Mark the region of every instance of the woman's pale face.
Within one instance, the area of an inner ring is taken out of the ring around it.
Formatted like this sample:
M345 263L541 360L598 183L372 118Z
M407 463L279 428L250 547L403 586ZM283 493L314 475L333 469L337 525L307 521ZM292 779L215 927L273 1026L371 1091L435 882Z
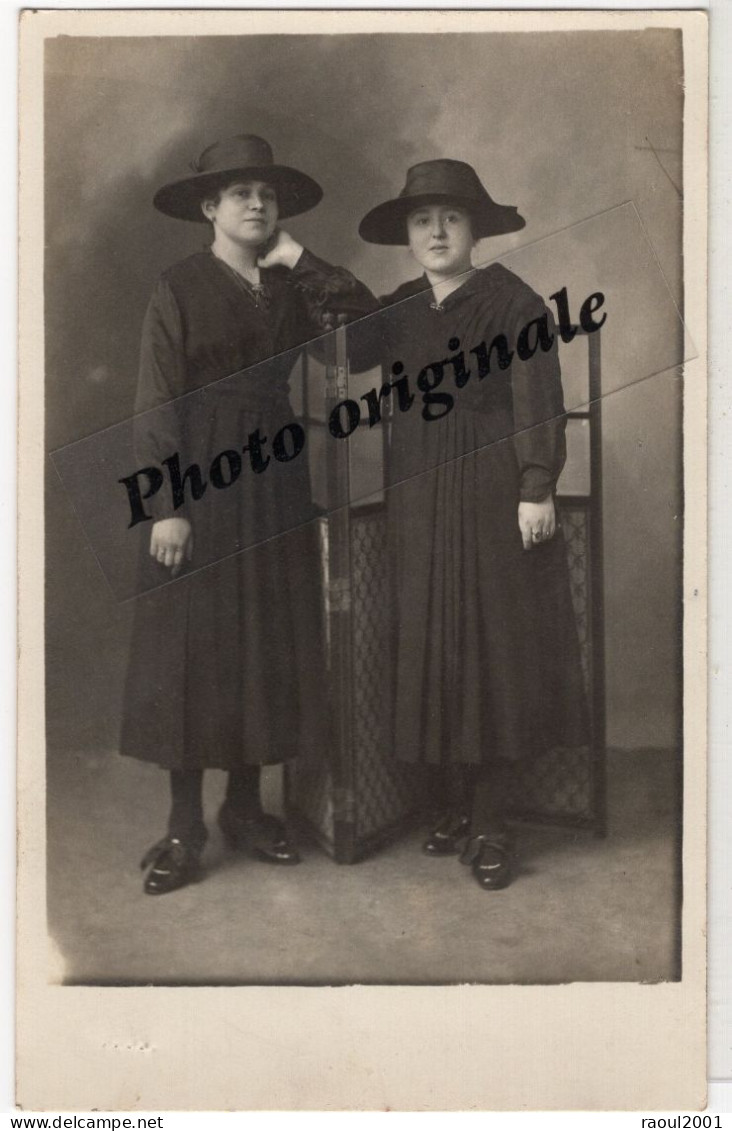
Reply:
M267 182L254 180L244 180L229 185L221 191L218 201L206 200L202 206L204 214L213 224L216 238L224 237L242 246L255 247L265 244L275 230L278 217L278 207L275 189Z
M429 204L413 210L407 217L407 229L410 249L414 257L430 276L449 277L469 270L471 266L471 255L474 244L469 213L463 207L441 204Z

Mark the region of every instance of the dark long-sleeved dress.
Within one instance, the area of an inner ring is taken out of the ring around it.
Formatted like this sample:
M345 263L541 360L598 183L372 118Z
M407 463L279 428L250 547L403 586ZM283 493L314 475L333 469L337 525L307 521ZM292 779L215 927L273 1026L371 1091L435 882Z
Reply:
M324 685L322 608L317 530L310 496L307 451L287 463L272 460L272 429L297 419L287 395L294 354L280 355L324 332L323 310L357 315L374 308L375 300L347 271L329 266L306 251L292 271L281 268L260 271L266 294L259 295L209 251L192 255L163 273L153 294L144 324L136 406L136 452L139 466L162 467L164 459L181 452L181 473L194 453L205 453L204 476L212 456L237 449L246 467L237 483L194 500L186 481L186 504L173 511L170 491L161 491L144 504L155 519L184 515L193 524L194 558L177 580L145 552L142 561L125 695L121 741L121 753L174 769L235 768L243 763L267 764L284 761L320 741ZM270 466L255 475L241 447L255 432L268 439ZM231 461L223 463L221 475L232 476ZM249 368L249 375L222 380Z
M554 539L524 551L517 519L519 501L539 502L554 492L565 458L565 419L556 339L548 351L538 346L532 358L521 361L515 346L524 326L546 316L546 341L556 331L545 304L523 281L499 264L475 272L439 306L424 276L383 299L384 313L360 325L373 327L367 337L378 338L382 357L401 364L416 399L405 412L394 403L390 455L388 505L396 601L394 696L394 749L398 759L435 764L520 760L558 745L579 746L588 740L587 715L564 541L560 530ZM437 400L427 409L415 382L427 366L425 389L436 380L433 362L446 362L461 349L465 366L443 363L441 384L433 391L454 397L451 410ZM490 346L496 335L504 335L514 360L503 370L493 350L490 373L481 378L476 345ZM534 324L522 344L535 344L538 328Z

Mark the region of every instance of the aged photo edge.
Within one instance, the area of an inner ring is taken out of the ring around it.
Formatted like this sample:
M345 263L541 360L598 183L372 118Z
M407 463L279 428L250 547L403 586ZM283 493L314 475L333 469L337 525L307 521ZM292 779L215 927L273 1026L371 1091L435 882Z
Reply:
M444 1068L426 1053L407 1072L384 1057L382 1035L397 1011L414 1032L424 1031L431 1013L457 1004L479 1030L485 1055L490 1005L514 995L515 1015L508 1038L491 1052L508 1066L519 1050L525 1065L545 1023L553 1025L557 1063L565 1055L562 1036L585 1049L576 1070L583 1082L582 1108L701 1108L705 1104L706 676L706 398L684 397L684 799L682 981L661 985L580 984L552 987L349 987L341 989L239 988L235 989L81 988L50 984L45 907L45 837L43 797L45 793L43 586L43 292L39 283L43 269L43 42L57 33L99 35L152 34L198 34L242 26L242 13L185 13L183 32L174 13L25 13L21 22L19 512L19 591L17 1101L25 1108L173 1109L190 1106L164 1083L142 1076L139 1088L122 1088L104 1045L114 1041L136 1047L149 1043L180 1065L181 1079L192 1070L185 1018L193 1006L211 1038L207 1079L201 1084L201 1108L265 1109L264 1094L276 1094L276 1068L261 1051L251 1070L257 1087L235 1081L222 1062L222 1048L246 1048L247 1030L240 1017L249 1009L268 1012L271 1042L297 1016L310 1041L304 1056L287 1067L301 1079L302 1109L377 1109L397 1095L400 1110L482 1108L472 1088L479 1066L465 1074L465 1092L439 1076ZM639 27L658 22L683 28L686 93L684 132L685 220L685 322L692 328L698 358L685 364L685 385L706 390L707 17L703 12L608 13L614 26ZM499 1108L566 1108L566 1083L549 1062L531 1069L531 1083L511 1072ZM334 29L333 13L272 13L274 27L286 16L289 30ZM539 28L578 26L575 20L600 13L525 13L524 24L540 14ZM354 1050L341 1044L343 1014L358 1019L360 1065L349 1060ZM434 18L414 12L385 15L439 35ZM504 13L481 13L474 22L497 28ZM368 27L369 14L360 12L342 26ZM427 1103L426 1081L433 1083Z

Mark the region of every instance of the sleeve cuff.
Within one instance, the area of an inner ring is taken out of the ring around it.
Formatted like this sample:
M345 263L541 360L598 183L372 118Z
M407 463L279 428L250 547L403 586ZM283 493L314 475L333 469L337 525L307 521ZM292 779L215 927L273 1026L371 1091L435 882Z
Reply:
M525 471L521 479L520 492L520 502L541 503L554 493L556 486L556 480L549 475L544 469L536 468L530 468Z

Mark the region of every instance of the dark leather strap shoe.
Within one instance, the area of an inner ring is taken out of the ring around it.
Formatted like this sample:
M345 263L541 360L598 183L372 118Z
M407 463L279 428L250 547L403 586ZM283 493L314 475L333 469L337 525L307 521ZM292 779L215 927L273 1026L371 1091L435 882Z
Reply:
M301 858L296 848L289 839L285 827L281 821L272 815L264 813L248 817L242 816L224 805L219 812L218 821L226 844L229 848L246 851L259 860L269 863L291 865L300 863Z
M515 853L504 837L493 837L489 834L481 834L470 839L460 857L461 863L470 865L473 874L480 887L484 890L500 890L507 887L513 880Z
M427 855L433 857L455 855L460 851L460 843L468 834L471 820L466 815L449 812L443 816L432 829L422 846L422 851Z
M142 859L140 866L142 870L149 869L144 881L143 889L145 893L150 895L165 894L186 886L197 878L200 871L200 859L204 843L185 843L176 837L166 836L151 848Z

